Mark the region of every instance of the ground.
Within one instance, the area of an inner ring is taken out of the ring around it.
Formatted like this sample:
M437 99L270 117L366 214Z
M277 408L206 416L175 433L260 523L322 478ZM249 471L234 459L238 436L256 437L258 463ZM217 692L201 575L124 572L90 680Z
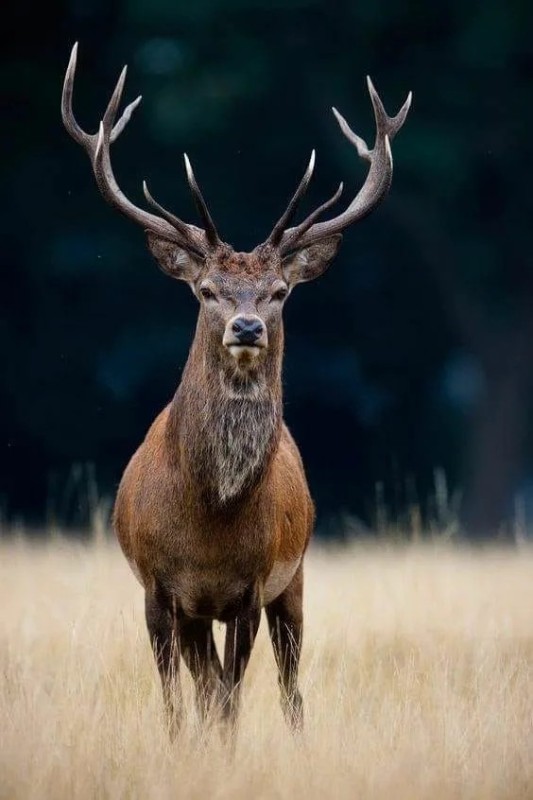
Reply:
M240 728L234 752L223 743L216 727L207 733L198 726L187 675L186 680L187 725L175 743L168 741L162 713L160 691L144 625L142 592L115 544L105 539L76 545L57 537L39 546L17 538L0 543L0 657L3 680L0 689L0 798L10 799L140 798L144 800L174 798L305 798L384 798L398 800L454 798L533 798L533 549L493 547L475 549L436 542L417 544L355 544L341 548L312 550L307 559L305 599L306 623L301 683L306 705L305 734L293 738L285 728L278 702L275 668L264 620L246 679Z

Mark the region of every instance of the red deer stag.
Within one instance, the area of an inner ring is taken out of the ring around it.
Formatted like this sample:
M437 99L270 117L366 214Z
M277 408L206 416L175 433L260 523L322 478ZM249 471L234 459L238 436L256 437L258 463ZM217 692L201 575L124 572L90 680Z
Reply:
M298 730L303 722L302 697L296 684L302 639L303 559L314 525L314 511L299 451L282 419L283 305L294 286L321 276L338 251L344 229L368 215L389 191L393 169L390 143L405 121L410 106L411 94L395 117L389 117L370 79L368 84L377 130L372 150L333 109L342 131L370 166L364 185L342 214L323 221L316 221L340 198L342 183L334 196L297 225L289 227L311 179L315 152L291 201L265 242L248 253L236 252L220 238L186 155L187 179L202 222L202 228L186 223L155 202L144 183L144 195L155 214L135 206L120 190L111 166L110 147L123 131L141 98L130 104L116 122L127 69L123 69L96 134L83 132L72 114L72 98L78 46L74 47L66 73L62 98L62 118L69 133L88 153L98 187L107 201L145 230L150 251L164 272L188 283L200 304L196 331L180 384L170 404L159 414L124 472L115 505L114 525L122 550L145 590L146 621L162 683L165 701L174 729L180 720L179 654L195 680L199 708L204 714L212 703L220 704L225 719L235 721L242 680L260 621L261 609L265 608L278 669L283 711L290 726ZM223 666L213 641L212 623L215 619L227 624Z

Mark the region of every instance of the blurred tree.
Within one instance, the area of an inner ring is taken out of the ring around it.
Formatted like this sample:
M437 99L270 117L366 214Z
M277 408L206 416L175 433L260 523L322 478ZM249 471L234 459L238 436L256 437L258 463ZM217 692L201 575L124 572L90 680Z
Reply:
M264 237L296 183L311 148L317 146L319 160L309 205L328 195L340 177L347 179L347 197L363 180L364 168L337 129L328 107L338 106L361 135L371 136L371 109L362 78L370 72L392 112L412 88L415 96L410 119L395 143L396 172L390 197L372 217L346 235L340 257L320 285L302 288L287 308L286 412L306 459L315 496L323 514L345 509L371 520L377 481L385 484L384 500L399 516L415 499L426 507L436 466L443 467L453 487L462 487L464 522L474 534L493 532L510 513L513 495L526 476L533 449L529 416L533 354L531 345L528 162L531 5L524 1L427 4L402 0L361 5L344 0L334 5L318 0L252 1L66 0L49 4L40 25L25 24L38 5L9 7L5 12L6 39L1 62L3 221L1 316L0 483L10 514L42 515L48 499L59 508L72 463L94 461L103 490L111 493L123 466L158 409L170 398L185 360L195 318L195 300L153 268L139 233L101 203L85 159L62 129L58 110L62 78L72 41L80 39L80 59L75 98L76 113L85 126L94 129L122 63L130 60L127 97L143 92L143 104L115 150L116 168L126 192L141 203L140 183L146 176L156 196L185 217L190 206L178 153L189 151L223 235L238 247L250 248Z

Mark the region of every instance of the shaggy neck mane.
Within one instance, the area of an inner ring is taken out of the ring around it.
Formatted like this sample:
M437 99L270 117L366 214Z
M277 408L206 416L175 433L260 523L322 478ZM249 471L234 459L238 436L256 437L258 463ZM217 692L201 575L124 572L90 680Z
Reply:
M203 494L214 504L226 506L259 484L270 464L279 442L282 422L281 347L274 347L257 371L247 373L238 371L231 365L223 366L218 353L211 353L204 343L199 325L184 371L182 380L173 400L167 434L172 452L177 456Z

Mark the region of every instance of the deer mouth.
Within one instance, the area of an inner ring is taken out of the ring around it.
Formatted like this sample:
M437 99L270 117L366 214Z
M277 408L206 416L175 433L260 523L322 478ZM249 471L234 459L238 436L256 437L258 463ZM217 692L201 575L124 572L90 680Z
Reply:
M235 343L227 344L227 348L230 354L239 361L257 358L265 348L263 345L257 344L250 345L250 344Z

